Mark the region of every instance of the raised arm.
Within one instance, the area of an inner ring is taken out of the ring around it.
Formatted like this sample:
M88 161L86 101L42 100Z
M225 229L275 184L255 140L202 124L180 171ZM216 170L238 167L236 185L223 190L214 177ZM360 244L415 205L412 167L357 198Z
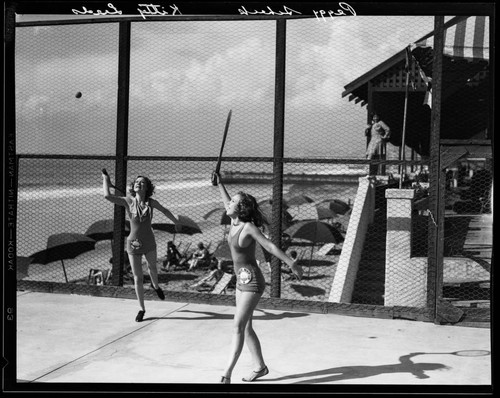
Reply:
M156 200L154 199L150 199L151 206L156 209L160 211L176 225L179 221L170 210L169 210L162 205Z
M255 225L251 223L247 223L246 227L247 233L263 247L267 251L272 255L276 257L289 266L292 271L300 280L303 274L303 270L301 266L284 252L276 245L272 241L265 237L259 229Z
M107 173L106 169L102 169L103 185L103 192L104 198L113 203L119 205L124 206L128 205L125 197L120 195L113 194L110 192L110 188L114 188L116 193L122 193L111 183L109 174Z
M227 211L229 203L231 200L231 198L226 189L219 174L214 172L213 175L213 179L214 177L217 182L217 186L218 186L222 201Z

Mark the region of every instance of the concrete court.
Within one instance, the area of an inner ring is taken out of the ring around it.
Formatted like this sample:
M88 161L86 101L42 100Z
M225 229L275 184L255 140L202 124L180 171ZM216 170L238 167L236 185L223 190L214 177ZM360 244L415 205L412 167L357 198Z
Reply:
M17 383L121 383L121 389L128 383L160 384L167 390L170 383L190 384L194 389L198 383L218 383L228 355L234 307L161 301L146 301L146 316L142 323L134 322L138 307L136 300L115 298L17 291ZM405 320L394 320L337 315L258 309L254 315L254 328L259 336L270 373L257 382L245 383L240 380L252 370L249 352L246 346L232 375L232 382L250 390L268 384L347 385L474 386L492 386L490 328L460 327ZM477 356L459 356L450 353L471 349Z

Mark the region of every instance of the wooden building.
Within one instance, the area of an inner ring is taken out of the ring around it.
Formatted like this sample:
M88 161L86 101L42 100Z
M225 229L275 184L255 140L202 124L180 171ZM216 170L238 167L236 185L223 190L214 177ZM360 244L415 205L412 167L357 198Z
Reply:
M489 47L490 47L489 18L482 16L474 17L454 17L445 24L445 48L443 57L441 119L441 144L453 146L468 146L468 151L477 151L482 154L491 152L492 122L492 98L493 92L490 76ZM433 31L426 35L358 78L346 85L342 95L357 104L367 107L367 122L371 119L371 114L377 112L391 128L392 134L389 142L398 147L404 142L413 152L424 158L429 156L429 141L431 125L431 104L429 95L432 87Z

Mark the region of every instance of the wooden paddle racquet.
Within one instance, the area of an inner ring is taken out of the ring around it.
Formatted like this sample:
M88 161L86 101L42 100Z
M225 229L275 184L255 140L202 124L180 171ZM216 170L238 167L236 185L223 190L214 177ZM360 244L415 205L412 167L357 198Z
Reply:
M217 186L218 185L217 180L217 176L216 178L215 174L219 174L222 160L223 149L224 149L226 139L230 122L231 118L232 110L230 110L228 114L225 128L223 138L217 163L216 167L213 174L212 173L212 177L211 181L213 186Z

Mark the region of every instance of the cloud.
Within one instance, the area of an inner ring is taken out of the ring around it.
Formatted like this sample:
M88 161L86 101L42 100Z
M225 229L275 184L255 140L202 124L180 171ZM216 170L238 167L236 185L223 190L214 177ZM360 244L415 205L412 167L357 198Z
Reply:
M24 114L36 114L43 111L44 106L49 103L50 99L47 95L32 95L23 103L23 107L19 111Z
M290 106L301 107L308 104L329 107L335 106L346 99L341 99L341 94L346 84L359 77L403 49L411 42L432 29L432 17L426 17L427 23L423 23L422 19L417 17L388 17L379 16L373 17L339 18L329 24L322 24L314 29L308 30L301 28L302 40L292 44L296 49L297 54L296 59L287 73L291 75L289 79L291 92ZM318 38L327 37L326 41L322 43L317 40L315 45L314 37Z
M270 94L274 89L274 47L259 37L249 37L226 48L222 47L205 58L199 56L184 57L185 52L178 53L174 51L175 56L168 57L165 53L165 61L159 62L163 54L154 56L157 60L150 66L142 64L143 68L134 72L131 81L131 96L136 100L190 108L195 107L199 104L208 102L224 107L236 103L257 103L269 100ZM198 54L203 54L203 49L198 47ZM139 53L146 54L143 48ZM138 60L143 58L135 54Z
M138 23L133 25L131 55L130 98L131 135L147 126L150 135L164 135L166 125L172 135L189 132L191 142L198 142L197 137L209 130L220 131L219 124L207 130L207 121L227 114L228 109L233 109L235 115L231 129L255 137L255 130L264 137L272 136L275 85L276 25L274 21L239 21L209 22L192 21L183 23ZM322 134L327 142L331 141L331 124L340 126L338 135L352 125L354 119L363 121L363 115L359 116L360 107L341 97L345 85L362 75L402 49L409 43L432 29L433 17L426 17L429 28L416 17L356 17L335 19L332 23L321 23L314 19L292 21L287 25L286 56L286 88L287 134L300 136L312 128L317 135ZM91 30L79 28L69 35L57 35L57 27L48 31L38 31L40 38L34 45L29 32L25 32L17 45L16 100L23 117L38 120L40 109L46 114L68 119L73 114L81 120L83 129L85 120L98 119L101 114L115 115L118 85L118 52L116 27L107 31L100 27L98 35ZM83 48L74 43L86 43L88 33L92 39ZM74 98L78 90L84 95L79 101ZM64 50L59 54L52 48L58 46ZM47 130L52 131L51 123L46 122ZM42 36L49 40L43 44ZM96 45L104 37L103 44ZM92 43L97 46L93 52Z

